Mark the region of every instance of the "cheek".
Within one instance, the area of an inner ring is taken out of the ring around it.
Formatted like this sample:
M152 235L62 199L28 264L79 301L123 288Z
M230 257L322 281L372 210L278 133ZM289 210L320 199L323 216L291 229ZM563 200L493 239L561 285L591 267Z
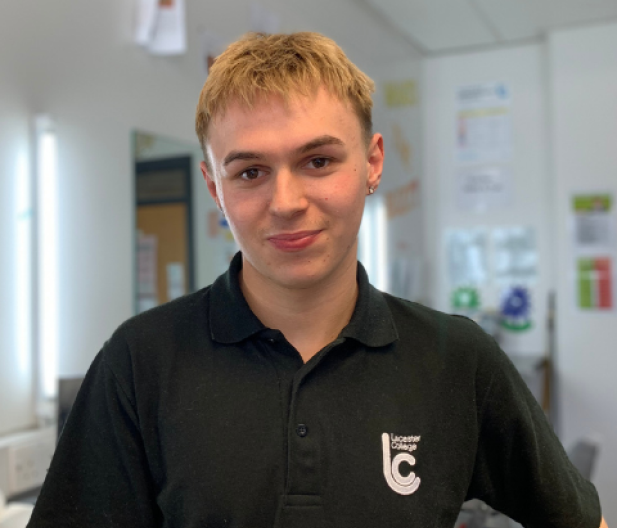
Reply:
M247 236L247 230L255 229L256 220L262 216L261 212L260 203L253 194L235 191L232 189L223 189L223 195L222 200L225 213L228 222L235 236Z
M327 215L332 218L341 221L340 225L342 230L348 231L356 228L360 221L363 213L365 196L363 190L357 185L342 186L339 188L333 189L322 197L322 203Z

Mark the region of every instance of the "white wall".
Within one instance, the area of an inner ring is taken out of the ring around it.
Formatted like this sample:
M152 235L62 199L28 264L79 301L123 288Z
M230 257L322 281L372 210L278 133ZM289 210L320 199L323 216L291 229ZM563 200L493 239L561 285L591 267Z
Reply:
M451 286L449 282L444 240L445 230L484 227L528 226L535 229L539 260L537 283L530 287L532 294L532 329L520 335L504 332L504 350L524 354L544 354L546 336L545 325L547 294L552 285L552 246L551 221L552 199L549 172L549 144L547 133L543 48L539 45L528 45L521 47L429 59L424 62L424 109L425 203L430 204L425 211L428 268L434 272L429 277L431 295L429 299L431 304L441 310L450 311ZM457 114L456 95L458 87L489 82L503 82L509 88L511 95L512 156L508 166L511 176L511 204L506 206L481 210L460 209L457 202L456 165L455 157ZM480 289L483 308L499 308L501 286L490 283Z
M556 208L555 231L557 246L555 271L558 290L558 360L561 389L561 402L563 439L568 444L584 434L599 433L603 439L596 480L609 526L617 524L617 505L615 501L617 486L617 385L614 380L617 369L617 313L581 313L575 309L573 266L574 259L569 222L569 201L573 192L610 191L617 198L617 24L558 32L551 36L548 46L550 57L551 130L553 139Z
M12 255L10 194L13 186L4 166L12 168L20 149L26 148L26 128L34 113L47 112L56 119L59 154L60 238L59 375L81 374L116 326L133 313L133 193L131 133L137 129L194 143L193 118L202 80L199 30L212 30L228 43L250 29L250 0L218 2L187 0L188 54L169 58L152 57L130 42L133 1L67 0L53 3L4 0L0 20L1 133L11 138L0 146L3 169L0 185L3 220L0 233L0 271L4 294L14 281L7 255ZM341 0L332 5L328 0L316 0L310 4L299 1L269 0L262 4L281 15L281 30L320 30L337 40L356 63L370 74L372 66L415 55L413 49L378 19L351 0ZM17 381L12 323L13 298L1 296L0 387L5 378ZM16 406L4 405L4 391L0 408L0 432L34 423L27 379L20 388L11 390ZM12 79L10 90L4 88L6 79Z

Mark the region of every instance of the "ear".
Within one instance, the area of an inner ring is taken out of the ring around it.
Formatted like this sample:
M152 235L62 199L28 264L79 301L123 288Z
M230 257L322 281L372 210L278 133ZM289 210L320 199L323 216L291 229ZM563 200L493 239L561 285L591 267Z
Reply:
M376 190L380 182L383 170L384 156L384 150L383 137L380 133L375 133L369 145L367 153L367 160L368 172L367 185L374 188Z
M218 208L222 211L222 209L218 194L216 183L213 175L209 170L204 160L200 164L200 168L210 194L214 200Z

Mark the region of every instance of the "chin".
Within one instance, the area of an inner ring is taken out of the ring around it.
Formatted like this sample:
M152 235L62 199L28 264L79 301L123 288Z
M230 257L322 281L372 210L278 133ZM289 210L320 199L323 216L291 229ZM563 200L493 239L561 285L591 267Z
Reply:
M288 266L279 266L274 269L268 270L270 279L281 286L291 289L302 289L309 288L322 281L328 274L328 270L310 264L301 266L296 265Z

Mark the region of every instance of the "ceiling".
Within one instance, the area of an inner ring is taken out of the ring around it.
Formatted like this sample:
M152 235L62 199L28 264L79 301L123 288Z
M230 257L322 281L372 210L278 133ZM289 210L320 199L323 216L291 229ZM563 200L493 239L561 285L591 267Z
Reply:
M550 31L561 28L604 22L617 19L617 0L359 0L394 26L424 55L444 54L482 47L501 46L541 38Z

